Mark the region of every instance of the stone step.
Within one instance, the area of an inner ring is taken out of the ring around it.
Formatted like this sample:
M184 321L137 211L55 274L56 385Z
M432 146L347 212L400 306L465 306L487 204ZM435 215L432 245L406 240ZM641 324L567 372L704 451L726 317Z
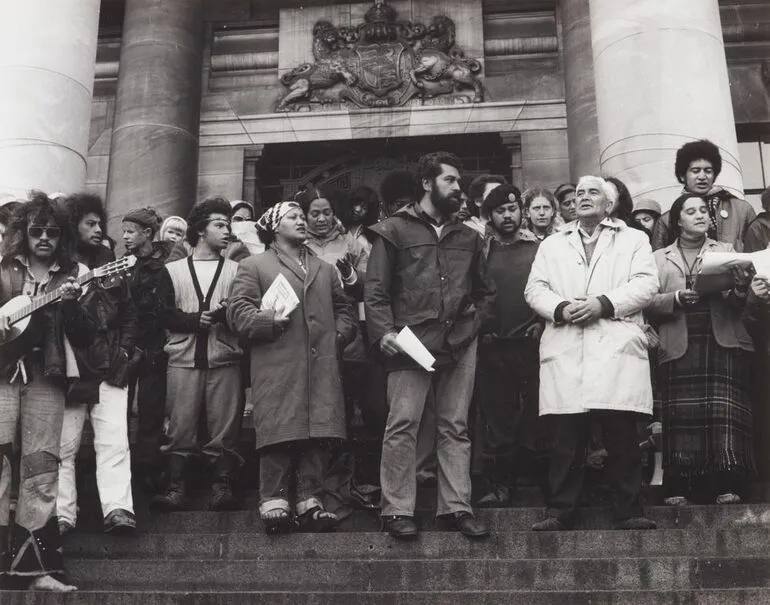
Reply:
M384 533L353 532L326 534L297 533L283 536L267 536L261 533L205 534L143 534L130 538L91 534L69 534L64 541L67 562L76 559L269 560L322 560L349 559L373 561L399 559L523 559L630 558L663 556L744 557L766 555L770 541L770 526L763 528L718 529L698 528L688 530L668 529L653 531L611 531L533 532L499 528L488 540L474 541L454 532L426 532L418 541L410 543L397 542Z
M524 590L536 591L627 590L681 590L727 588L770 588L770 557L675 557L564 559L408 559L367 561L350 559L256 560L122 560L70 559L65 567L72 581L84 590L138 591L276 591L359 592L402 591Z
M391 592L330 592L326 593L308 592L198 592L194 593L158 591L128 592L80 591L67 594L20 592L7 591L2 594L2 605L394 605L551 605L767 605L770 601L770 589L737 588L671 591L661 590L637 591L561 591L543 592L521 591L459 591L423 592L413 591Z
M186 534L197 533L214 534L253 533L261 531L261 524L257 510L223 512L191 511L169 513L155 512L139 509L137 515L140 533ZM692 527L704 527L719 528L746 525L770 525L770 503L753 504L668 507L664 506L647 508L646 514L657 522L660 528L681 529ZM542 507L513 507L514 508L478 509L476 514L487 522L493 530L529 530L532 524L546 516ZM611 510L604 507L590 507L582 510L577 529L612 529ZM379 531L380 522L376 511L357 511L341 523L338 531ZM87 532L101 532L101 519L94 513L89 515L82 514L78 524L79 530ZM431 513L419 513L417 519L423 530L430 531L436 529L436 523Z
M3 603L10 605L141 605L299 605L405 605L445 605L449 603L475 605L619 605L766 605L770 600L770 589L718 589L685 591L616 591L558 592L503 591L385 592L376 593L360 592L317 593L313 592L207 592L203 593L143 592L105 592L83 591L62 595L47 593L5 592Z

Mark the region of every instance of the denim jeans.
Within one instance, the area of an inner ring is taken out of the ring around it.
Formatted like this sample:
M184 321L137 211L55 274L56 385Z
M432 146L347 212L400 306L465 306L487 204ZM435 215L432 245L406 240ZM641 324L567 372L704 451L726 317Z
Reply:
M64 406L65 380L45 377L37 364L29 364L30 380L28 384L0 382L0 536L8 533L10 517L11 473L10 458L19 426L21 459L19 493L14 525L10 530L9 544L2 570L11 575L36 576L62 571L62 558L56 516L56 499L58 488L59 450ZM5 551L6 544L0 543L0 550Z
M477 344L475 339L460 356L455 365L439 368L433 374L422 370L404 370L391 372L388 377L388 392L389 414L384 438L381 463L382 515L396 515L413 516L416 502L416 451L417 437L429 393L433 389L436 430L437 477L438 487L437 515L473 511L470 504L471 492L470 468L471 446L468 430L468 412L473 392L476 363Z
M89 415L94 433L94 448L96 456L96 477L99 496L104 517L117 508L134 513L131 486L131 471L127 424L127 388L119 388L102 382L99 387L99 403L89 407L85 404L68 405L64 411L64 420L61 438L61 466L59 474L59 490L57 500L57 514L59 519L64 520L75 526L77 517L77 498L75 460L80 444L86 419Z

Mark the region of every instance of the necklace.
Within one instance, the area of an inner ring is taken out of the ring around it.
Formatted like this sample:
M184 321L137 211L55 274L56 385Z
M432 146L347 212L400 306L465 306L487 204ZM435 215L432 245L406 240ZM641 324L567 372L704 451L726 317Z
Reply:
M697 250L692 262L693 263L688 262L687 257L681 244L681 241L677 240L677 246L687 270L686 279L686 289L692 289L694 285L694 274L700 255L700 250L702 249L702 245L696 249L697 248L686 248L689 250L693 251Z

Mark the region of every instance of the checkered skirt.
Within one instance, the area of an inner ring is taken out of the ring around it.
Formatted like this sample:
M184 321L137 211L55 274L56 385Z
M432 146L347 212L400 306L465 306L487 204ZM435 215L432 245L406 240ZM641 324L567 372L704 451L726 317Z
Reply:
M719 345L714 337L708 300L704 300L686 314L688 334L688 349L683 357L659 366L657 388L663 426L663 448L664 466L682 475L699 475L725 471L754 474L755 470L751 400L751 361L748 353L736 348L726 348Z

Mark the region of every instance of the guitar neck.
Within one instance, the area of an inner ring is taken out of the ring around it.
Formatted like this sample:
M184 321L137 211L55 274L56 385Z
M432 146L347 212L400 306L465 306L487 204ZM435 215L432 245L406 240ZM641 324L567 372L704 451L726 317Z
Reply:
M40 309L59 300L61 298L63 287L61 286L51 291L36 297L27 305L8 315L10 324L16 323ZM76 278L77 283L82 286L92 280L95 272L92 270Z

